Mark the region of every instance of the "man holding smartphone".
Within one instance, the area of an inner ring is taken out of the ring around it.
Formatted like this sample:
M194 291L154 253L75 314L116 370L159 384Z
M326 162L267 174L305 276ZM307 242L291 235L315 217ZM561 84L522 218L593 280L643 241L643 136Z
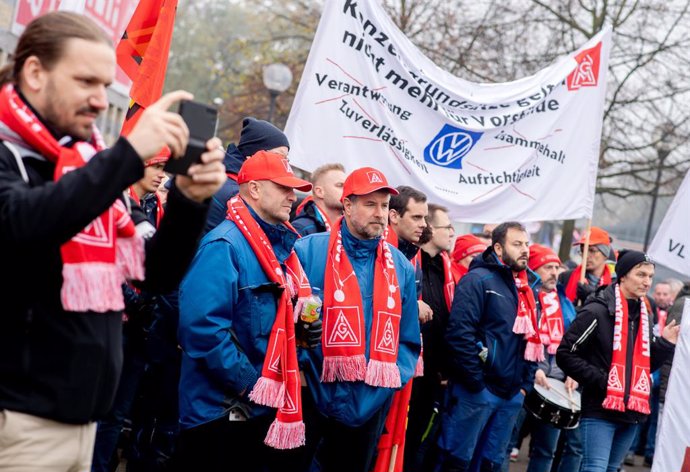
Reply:
M106 90L115 75L115 54L109 38L91 19L70 12L54 12L32 20L19 39L12 62L0 71L0 236L0 258L7 273L0 288L3 317L0 346L0 470L90 470L97 421L110 409L122 366L122 282L139 279L138 286L157 294L176 287L193 255L205 218L208 198L225 182L219 139L208 140L202 162L191 168L189 176L178 176L168 199L168 211L157 234L145 244L138 235L122 199L122 192L144 176L144 164L168 145L174 158L181 155L187 146L188 130L181 118L167 109L180 100L193 98L183 90L167 94L146 110L127 138L122 137L106 150L93 122L108 105Z

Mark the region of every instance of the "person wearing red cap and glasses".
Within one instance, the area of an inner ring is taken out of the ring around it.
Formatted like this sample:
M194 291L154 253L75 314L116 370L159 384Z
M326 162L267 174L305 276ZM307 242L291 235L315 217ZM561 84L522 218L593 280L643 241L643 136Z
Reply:
M576 390L579 384L571 378L566 376L556 363L556 351L565 332L575 318L575 308L565 295L563 288L557 281L558 272L561 262L553 250L542 245L531 244L528 267L539 277L535 287L535 297L539 314L539 333L546 350L545 360L539 362L535 377L535 383L545 388L550 388L549 378L564 381L567 389ZM557 472L579 472L582 450L579 428L561 431L548 423L537 420L532 425L528 472L550 472L561 433L566 436Z
M368 167L355 170L346 178L343 189L344 216L334 222L331 232L311 235L296 242L295 249L305 269L314 291L322 291L323 338L321 348L305 351L303 362L305 376L314 407L304 410L309 412L307 423L307 458L319 455L316 459L323 472L368 472L394 394L412 378L420 352L420 335L416 292L413 268L405 256L382 239L388 220L390 195L399 193L389 185L381 171ZM309 470L311 460L307 462L305 470Z
M581 275L583 268L582 264L573 269L562 273L559 277L559 281L565 288L565 292L569 300L577 306L582 305L588 297L600 286L612 284L612 274L606 262L608 258L612 256L611 238L606 231L598 227L591 227L590 232L587 260L583 261L585 269L585 283L580 283ZM584 234L581 239L572 245L579 246L582 253L588 236Z
M594 295L589 297L566 332L557 350L557 362L563 371L582 385L580 428L583 448L582 472L609 472L618 470L636 435L639 424L650 414L651 373L660 367L673 353L678 337L680 326L673 322L667 324L659 337L654 336L651 310L646 299L655 271L654 263L641 251L621 250L615 268L618 280L613 284L597 289Z
M228 469L273 471L295 470L299 451L284 451L304 445L305 439L294 315L300 305L311 296L311 289L293 247L299 236L287 222L296 197L294 189L309 191L312 184L295 176L286 158L277 153L259 151L245 161L238 173L239 194L229 200L226 219L203 238L198 252L180 288L180 318L178 336L183 351L180 386L180 424L179 461L183 469L211 471ZM320 335L320 323L314 323L301 340L317 346Z
M479 238L471 234L460 235L456 240L455 245L451 254L453 273L457 284L467 272L473 259L487 248L487 244L483 243Z

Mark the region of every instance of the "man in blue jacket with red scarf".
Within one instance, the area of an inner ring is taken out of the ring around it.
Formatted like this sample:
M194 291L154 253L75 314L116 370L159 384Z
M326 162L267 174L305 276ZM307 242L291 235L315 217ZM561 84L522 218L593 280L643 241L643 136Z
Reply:
M507 222L496 227L492 233L492 246L472 262L469 271L457 286L445 336L449 354L449 384L439 445L442 453L442 471L455 472L473 470L500 471L513 426L526 394L532 388L536 366L534 362L543 358L543 350L537 330L536 307L533 293L528 283L526 270L529 256L528 236L523 226L515 222Z

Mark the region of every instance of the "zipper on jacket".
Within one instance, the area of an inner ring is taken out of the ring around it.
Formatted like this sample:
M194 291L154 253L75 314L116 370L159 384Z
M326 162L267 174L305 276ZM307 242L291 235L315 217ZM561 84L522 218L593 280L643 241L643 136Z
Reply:
M598 320L594 319L593 321L587 328L583 333L575 342L571 348L569 352L575 352L580 344L584 343L590 335L591 335L598 324Z

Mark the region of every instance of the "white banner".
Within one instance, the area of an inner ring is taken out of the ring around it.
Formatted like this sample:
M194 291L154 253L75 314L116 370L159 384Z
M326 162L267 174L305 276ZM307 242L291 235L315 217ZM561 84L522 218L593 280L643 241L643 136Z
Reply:
M365 166L377 167L395 185L410 185L426 193L430 201L448 206L455 220L471 222L532 221L592 217L610 45L610 29L603 31L578 50L536 74L507 84L473 84L440 69L420 52L393 23L377 1L330 0L326 3L285 130L291 143L290 160L295 165L309 171L328 162L342 162L348 171Z
M690 472L690 412L687 407L690 384L690 298L686 298L682 317L680 337L676 346L672 369L666 394L663 412L659 426L660 430L656 443L652 472Z
M690 171L685 177L676 195L650 245L648 253L653 260L673 270L690 277Z

